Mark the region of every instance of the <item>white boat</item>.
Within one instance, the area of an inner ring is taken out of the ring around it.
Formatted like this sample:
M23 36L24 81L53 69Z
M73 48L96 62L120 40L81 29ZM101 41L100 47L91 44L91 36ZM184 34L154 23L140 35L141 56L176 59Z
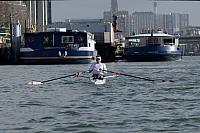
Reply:
M176 36L165 33L162 31L160 30L156 32L150 31L152 32L148 31L147 32L132 36L128 37L126 37L125 42L124 52L123 56L126 61L131 62L138 62L157 61L171 61L180 60L182 55L181 52L181 50L179 46L179 36Z
M106 83L106 79L114 77L117 77L119 75L109 75L111 76L106 76L102 79L98 79L90 78L90 81L93 83L98 85L99 84L105 84Z
M94 83L95 84L105 84L106 82L106 78L100 79L96 79L90 78L90 81Z

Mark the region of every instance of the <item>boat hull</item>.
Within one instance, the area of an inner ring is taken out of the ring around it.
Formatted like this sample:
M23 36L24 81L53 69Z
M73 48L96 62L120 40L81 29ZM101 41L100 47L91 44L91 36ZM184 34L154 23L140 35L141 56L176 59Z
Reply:
M49 64L86 64L91 63L95 61L95 58L97 51L73 51L69 50L67 51L68 55L63 55L59 56L58 53L58 51L55 50L53 53L53 51L49 52L41 51L43 52L35 52L37 51L29 52L21 52L20 55L20 64L32 65L33 64L39 65L42 64L42 65Z
M180 60L181 58L181 56L176 54L169 54L171 55L167 54L135 54L133 55L128 55L124 56L124 59L128 62L145 62L160 61L173 61Z
M124 53L123 58L126 60L124 61L133 62L144 62L161 61L171 61L180 60L181 58L181 51L175 46L149 46L145 47L132 47L126 48L124 49Z
M20 49L18 57L19 57L19 64L43 64L87 64L95 61L95 58L97 54L97 52L95 48L95 43L94 39L93 34L92 34L88 32L70 31L62 32L51 31L49 32L45 32L25 33L24 36L25 42L23 46Z
M84 58L80 59L80 58L75 59L71 59L57 58L49 58L51 57L45 58L39 58L41 59L37 58L31 57L32 58L22 57L20 59L20 64L23 65L44 65L48 64L46 65L53 64L88 64L94 62L95 60L91 58Z

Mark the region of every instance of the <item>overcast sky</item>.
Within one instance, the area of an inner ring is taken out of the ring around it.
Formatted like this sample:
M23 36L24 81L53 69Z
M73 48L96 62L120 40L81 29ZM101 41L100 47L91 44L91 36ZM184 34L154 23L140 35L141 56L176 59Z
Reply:
M102 18L103 16L103 12L105 11L109 11L111 6L111 0L55 0L57 1L52 1L52 16L53 22L58 21L65 21L65 19L71 19L96 18ZM199 16L200 10L200 1L171 1L160 1L158 2L157 3L157 10L158 14L163 13L177 12L178 13L188 13L190 17L190 25L196 26L200 26L200 14ZM118 0L118 6L119 10L125 10L129 11L129 15L136 11L153 11L153 1L151 0Z

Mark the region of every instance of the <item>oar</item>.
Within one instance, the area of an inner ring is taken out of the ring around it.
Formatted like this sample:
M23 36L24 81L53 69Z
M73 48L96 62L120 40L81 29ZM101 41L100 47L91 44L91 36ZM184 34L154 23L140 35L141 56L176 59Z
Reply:
M151 79L143 77L136 76L123 73L111 71L106 70L102 70L105 71L117 74L126 76L136 78L145 80L154 82L155 81L159 81L157 80ZM175 82L172 80L161 80L161 82L168 82L166 81L171 82Z
M27 84L36 85L43 84L44 83L56 80L68 77L77 75L77 73L73 73L75 74L72 74L60 77L47 80L41 81L35 81L33 80Z

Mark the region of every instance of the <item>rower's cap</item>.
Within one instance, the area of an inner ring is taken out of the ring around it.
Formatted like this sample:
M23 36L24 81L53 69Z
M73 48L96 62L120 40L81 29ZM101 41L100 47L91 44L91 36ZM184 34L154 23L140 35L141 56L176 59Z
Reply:
M97 55L96 58L97 60L98 58L101 62L101 56Z

